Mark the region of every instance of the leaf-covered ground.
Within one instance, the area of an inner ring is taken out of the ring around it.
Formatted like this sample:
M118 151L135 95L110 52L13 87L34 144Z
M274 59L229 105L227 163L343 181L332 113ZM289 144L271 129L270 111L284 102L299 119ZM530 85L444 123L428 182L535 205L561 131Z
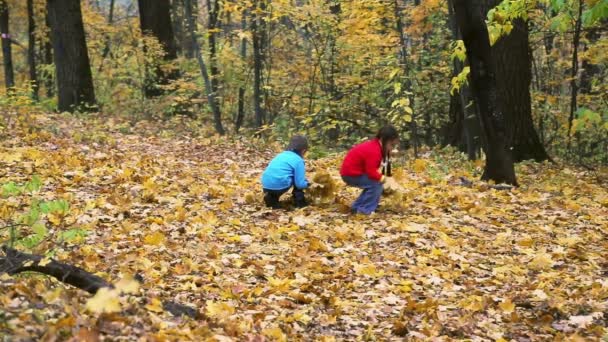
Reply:
M343 340L454 339L540 341L551 339L607 339L608 314L608 198L605 172L587 172L550 164L525 163L517 168L521 188L500 192L477 180L468 188L458 178L478 179L479 166L447 153L427 153L424 159L402 158L396 177L403 189L383 200L381 209L370 218L345 214L357 191L344 187L337 174L341 155L308 162L309 173L328 172L336 182L336 195L304 209L269 211L262 207L258 178L278 146L245 139L203 138L140 122L134 126L104 118L84 121L58 115L4 113L0 162L0 183L25 182L38 174L45 184L37 197L68 200L71 206L68 216L45 219L51 236L33 251L54 250L58 260L74 264L114 282L136 276L144 279L136 294L124 294L116 298L98 298L49 278L35 274L0 275L0 335L15 340L62 339L161 340ZM196 308L200 318L175 317L161 309L162 300L172 300ZM57 243L53 236L76 226L88 231L83 241ZM24 209L4 197L0 203L0 214L3 225ZM8 240L7 230L1 230L0 239ZM103 308L117 313L96 313Z

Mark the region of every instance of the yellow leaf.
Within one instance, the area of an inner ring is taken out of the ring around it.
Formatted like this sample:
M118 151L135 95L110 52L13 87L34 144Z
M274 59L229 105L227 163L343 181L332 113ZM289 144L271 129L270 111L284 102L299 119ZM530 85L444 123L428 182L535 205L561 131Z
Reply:
M288 291L291 285L294 280L293 280L286 278L282 279L278 278L268 277L268 283L272 288L272 289L276 291L283 292Z
M380 270L379 272L376 268L375 265L371 264L365 264L367 265L361 264L357 264L359 265L355 265L355 270L357 274L370 276L371 277L380 277L384 275L384 271Z
M105 288L105 287L99 289L95 295L86 302L86 308L90 311L96 313L104 313L119 312L121 309L121 307L118 296L119 292L115 289Z
M552 267L554 262L553 261L550 255L546 253L541 253L537 255L536 255L533 260L529 263L529 267L534 270L544 270Z
M499 305L500 308L506 313L512 313L515 309L515 304L510 300L512 299L506 298L508 299L504 299Z
M222 319L226 318L230 316L235 313L235 308L229 304L225 302L221 302L207 301L206 306L206 312L208 316L213 318Z
M115 284L115 288L121 292L126 293L130 293L134 294L138 292L139 288L140 285L138 281L134 279L130 276L126 276L120 280Z
M416 173L421 173L425 171L427 167L427 163L425 160L421 159L416 159L414 162L413 168Z
M162 305L161 301L155 298L152 298L149 304L145 305L146 309L155 312L160 313L164 311Z
M276 327L277 328L268 328L263 330L262 333L264 336L276 339L277 341L282 342L287 341L287 338L280 328Z
M38 262L38 265L41 266L45 266L49 264L52 260L49 256L45 257Z
M152 245L159 245L163 243L165 239L165 237L163 233L159 231L157 231L154 233L146 236L144 239L145 244Z

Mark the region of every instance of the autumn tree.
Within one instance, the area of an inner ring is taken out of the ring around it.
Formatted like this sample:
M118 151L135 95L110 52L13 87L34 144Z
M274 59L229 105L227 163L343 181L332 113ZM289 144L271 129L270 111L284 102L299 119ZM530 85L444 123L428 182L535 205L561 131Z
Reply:
M263 99L263 71L265 56L264 48L266 20L265 14L266 6L266 0L254 0L250 27L252 32L253 50L254 77L253 92L253 98L255 118L255 125L259 128L265 123L265 110L262 105Z
M486 156L486 163L482 177L483 180L491 180L496 182L517 185L512 155L507 146L507 142L505 116L499 98L499 93L493 68L490 44L483 8L483 0L454 0L454 10L456 21L463 38L471 71L471 86L474 98L479 111Z
M14 75L11 43L12 45L11 36L9 30L9 9L8 4L5 0L0 2L0 32L1 36L3 57L4 71L5 85L8 92L15 84L14 79Z
M142 32L145 36L150 36L156 38L162 47L163 60L165 63L173 61L177 58L177 49L172 26L170 12L171 6L169 0L138 0L139 10L140 25ZM158 85L165 85L178 76L176 70L167 70L167 68L162 68L158 65L150 66L146 67L153 69L147 72L147 78L145 82L145 93L147 97L154 97L162 94L162 89ZM145 52L150 48L144 47Z
M79 0L48 0L47 9L49 20L54 54L53 55L56 68L56 74L59 100L57 108L61 111L70 111L86 109L92 109L96 103L88 53L86 44L80 4Z

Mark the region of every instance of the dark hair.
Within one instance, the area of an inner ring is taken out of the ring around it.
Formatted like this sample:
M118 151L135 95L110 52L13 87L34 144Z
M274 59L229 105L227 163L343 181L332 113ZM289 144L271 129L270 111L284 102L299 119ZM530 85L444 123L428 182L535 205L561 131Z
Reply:
M381 128L378 132L376 136L377 139L379 139L382 145L383 151L382 150L383 158L387 157L390 151L386 151L386 142L394 140L399 139L399 135L397 130L396 129L396 128L391 125L385 125L385 126Z
M382 148L382 161L387 163L383 166L382 170L382 174L388 176L392 176L391 164L390 157L390 151L387 150L386 146L388 141L399 139L398 131L391 125L386 125L379 130L376 136L377 139L380 140Z
M289 144L286 149L286 150L295 152L301 155L303 151L308 149L308 143L307 138L301 135L294 135L290 140Z

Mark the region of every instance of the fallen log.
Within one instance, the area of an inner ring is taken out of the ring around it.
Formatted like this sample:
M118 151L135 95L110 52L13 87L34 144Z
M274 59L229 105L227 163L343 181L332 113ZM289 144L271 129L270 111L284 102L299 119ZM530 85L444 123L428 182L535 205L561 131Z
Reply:
M35 272L51 276L62 282L83 290L91 294L95 294L100 288L107 287L113 288L113 285L104 279L76 266L57 261L52 259L46 261L43 256L25 253L7 246L2 246L1 250L5 253L5 257L0 257L0 274L5 273L12 275L23 272ZM195 308L172 301L163 301L163 308L164 310L176 316L184 315L193 318L199 318L199 313ZM143 278L140 276L134 278L143 283Z

